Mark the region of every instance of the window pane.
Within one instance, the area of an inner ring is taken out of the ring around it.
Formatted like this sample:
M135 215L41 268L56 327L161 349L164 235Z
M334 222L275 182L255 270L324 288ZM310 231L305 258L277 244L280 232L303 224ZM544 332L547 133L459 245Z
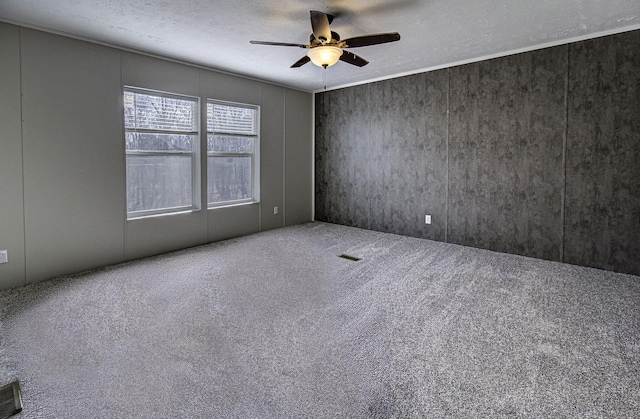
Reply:
M207 121L208 131L213 132L252 135L257 135L257 109L251 108L213 103L207 103Z
M184 131L193 132L198 130L198 104L197 100L193 100L145 94L135 92L125 91L124 96L125 120L125 127L129 129L144 129L174 131Z
M252 191L251 156L241 157L208 157L208 202L211 203L248 199L252 198Z
M147 133L125 132L126 148L127 151L193 151L193 145L196 141L197 135L173 134L155 134Z
M208 135L207 151L212 152L240 152L253 153L253 144L254 140L253 137L241 137L218 135Z
M126 157L127 165L127 211L133 211L152 210L179 207L188 207L192 205L192 156L136 156L130 155Z

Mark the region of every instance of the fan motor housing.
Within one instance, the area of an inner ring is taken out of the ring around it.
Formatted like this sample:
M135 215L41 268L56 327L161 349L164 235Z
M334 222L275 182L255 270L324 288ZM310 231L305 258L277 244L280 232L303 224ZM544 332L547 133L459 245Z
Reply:
M330 41L340 41L340 36L337 32L331 31L332 40L329 40L329 43L333 43ZM316 40L315 35L314 37L313 32L310 36L310 41L309 39L310 44L313 44L315 40L316 43L321 43L320 40Z

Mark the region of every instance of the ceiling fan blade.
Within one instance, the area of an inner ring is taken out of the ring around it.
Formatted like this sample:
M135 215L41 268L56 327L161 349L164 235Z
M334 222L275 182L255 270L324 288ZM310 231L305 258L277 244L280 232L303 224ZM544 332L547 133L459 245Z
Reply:
M310 58L306 55L303 57L291 66L291 68L297 68L302 66L310 61Z
M360 67L362 67L368 64L368 61L357 55L349 51L342 50L344 51L340 57L340 60L353 65Z
M290 46L304 48L310 48L310 46L309 45L293 43L272 42L264 41L250 41L251 44L265 45L280 46Z
M347 39L340 42L346 48L361 47L365 46L381 44L400 40L400 34L396 32L391 33L385 33L369 35L360 36Z
M331 40L331 32L329 19L329 15L322 12L316 11L310 11L311 24L314 37L323 44Z

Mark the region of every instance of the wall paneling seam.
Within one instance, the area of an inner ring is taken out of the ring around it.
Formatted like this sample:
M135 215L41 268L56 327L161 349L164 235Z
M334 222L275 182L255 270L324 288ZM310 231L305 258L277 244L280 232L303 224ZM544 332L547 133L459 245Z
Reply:
M311 220L316 222L316 211L315 207L316 203L316 184L315 186L316 178L316 162L315 158L316 152L315 153L316 141L316 97L317 93L312 93L311 101L312 100L311 106L312 110L311 131L311 192L312 196L311 203Z
M209 243L209 228L208 181L208 122L207 118L208 108L208 95L205 86L205 70L201 69L198 72L200 107L200 153L199 160L200 164L199 171L200 187L201 235L201 243Z
M369 205L367 206L368 212L366 217L367 221L367 228L370 229L372 228L372 206L374 201L371 195L372 189L373 167L372 163L373 155L372 138L371 140L372 126L372 112L368 111L368 125L367 130L369 134L366 137L368 141L368 144L366 148L369 156L368 161L368 177L369 193L367 194L367 198L369 201ZM368 97L367 103L371 104L371 88L372 84L370 82L367 86L367 93Z
M123 261L127 261L128 247L127 239L128 237L128 212L127 181L126 174L127 170L126 151L126 147L123 147L123 152L121 157L121 161L125 171L122 187L125 194L125 198L123 204L122 212L125 216L123 227ZM124 107L124 80L123 57L122 51L119 51L120 63L120 95L122 122L121 129L122 127L121 138L122 142L125 138Z
M448 243L449 213L449 182L450 178L449 174L450 170L449 163L450 165L449 153L450 131L450 105L451 85L450 68L447 68L447 97L446 108L447 118L446 139L445 143L446 163L446 178L445 201L445 217L444 240L445 243Z
M23 263L24 261L23 270L24 274L23 279L23 284L25 287L28 283L27 278L27 267L26 220L26 210L25 187L25 161L24 138L24 107L23 98L24 94L23 69L22 39L23 28L19 26L18 35L18 48L19 60L20 88L20 136L21 158L22 195L23 241Z
M262 208L264 204L264 199L262 195L262 189L263 177L261 172L259 176L260 181L260 185L257 186L260 188L260 201L258 207L258 231L262 233ZM263 87L262 83L259 83L258 92L259 97L258 101L260 105L260 134L259 132L260 138L259 143L261 150L264 144L262 133L262 103L263 97L262 93ZM260 158L262 158L262 150L259 151ZM261 169L262 165L260 165L260 171Z
M286 114L287 98L287 92L283 90L283 117L282 122L283 126L282 135L282 151L282 199L280 211L282 211L281 217L281 227L286 226L286 173L286 160L287 150L286 146L287 128L287 118Z
M566 65L564 81L564 104L565 108L564 123L565 123L563 137L562 160L562 182L560 223L562 227L561 234L560 261L565 262L565 245L566 223L565 219L566 205L567 164L567 148L569 125L569 112L568 108L569 100L569 85L570 63L570 56L571 44L568 44L566 50Z

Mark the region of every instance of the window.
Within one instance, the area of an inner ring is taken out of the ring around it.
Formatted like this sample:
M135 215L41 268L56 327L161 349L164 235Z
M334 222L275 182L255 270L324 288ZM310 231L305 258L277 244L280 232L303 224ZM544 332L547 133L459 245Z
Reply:
M199 99L190 97L126 87L124 93L127 204L128 217L133 218L141 216L168 213L199 208L199 195L198 191L199 177Z
M259 107L255 106L216 101L208 101L207 106L207 173L208 207L259 201Z

